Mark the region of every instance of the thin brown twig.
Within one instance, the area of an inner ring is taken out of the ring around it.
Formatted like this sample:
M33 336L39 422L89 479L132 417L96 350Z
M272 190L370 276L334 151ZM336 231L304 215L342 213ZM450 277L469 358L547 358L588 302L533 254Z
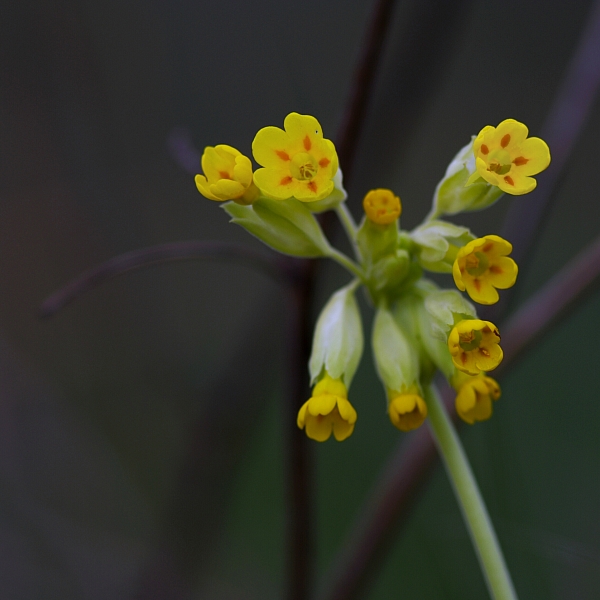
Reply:
M288 323L286 344L291 348L288 375L290 389L284 413L286 420L284 427L287 437L287 461L288 495L290 509L288 535L288 574L286 596L289 600L305 600L309 594L313 576L314 537L311 525L314 521L312 508L310 447L307 437L295 427L296 414L306 397L305 392L307 386L306 367L309 359L311 332L310 316L317 265L316 261L301 261L289 260L290 272L296 272L295 283L291 288L294 319ZM395 0L378 0L374 7L369 27L363 43L350 89L350 95L336 140L336 147L344 174L344 182L347 187L351 177L356 148L373 88L373 83L381 57L390 22L390 16ZM325 233L334 226L333 212L324 214L320 221Z
M277 281L287 281L288 273L283 261L275 255L270 255L262 251L257 251L242 244L214 241L186 241L163 244L133 251L117 256L85 272L45 300L40 307L40 316L44 318L50 317L84 293L97 287L108 280L124 274L130 271L169 262L189 260L205 260L210 259L234 261L254 268L267 274Z
M335 567L326 580L322 597L331 600L348 600L361 597L381 554L385 551L400 523L404 521L414 500L436 461L437 455L434 444L428 429L423 428L413 434L411 441L402 441L392 454L351 532ZM518 310L503 329L502 342L505 358L495 373L504 373L513 363L515 358L541 336L560 318L565 316L600 277L600 237L564 267ZM446 406L453 404L453 395L447 385L443 393Z

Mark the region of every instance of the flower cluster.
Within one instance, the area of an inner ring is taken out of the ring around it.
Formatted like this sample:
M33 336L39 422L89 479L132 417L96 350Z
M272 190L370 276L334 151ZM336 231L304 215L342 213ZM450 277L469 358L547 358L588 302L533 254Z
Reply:
M260 168L253 172L250 159L228 145L207 146L202 157L203 175L195 176L199 193L214 201L227 201L223 207L235 222L274 249L293 256L328 257L342 264L354 278L331 296L317 320L309 366L313 393L298 412L297 424L312 439L323 442L333 435L339 442L352 435L358 415L348 399L348 391L364 350L362 321L355 293L363 285L375 312L371 340L376 369L384 388L390 422L404 432L420 427L428 416L427 391L436 372L440 370L456 391L456 412L469 424L490 418L493 404L500 396L500 387L487 373L497 368L503 357L498 328L491 322L478 319L474 305L459 292L466 292L473 302L489 306L500 300L498 291L514 286L518 271L509 242L494 234L477 237L468 229L444 220L443 216L490 207L504 193L520 196L536 188L535 176L551 162L548 147L540 138L529 138L527 126L509 118L495 127L487 126L455 156L435 190L431 211L422 224L410 231L400 229L401 201L390 189L373 189L363 199L364 218L357 227L343 202L346 198L334 144L325 137L316 118L291 112L284 120L284 129L266 126L255 135L251 151ZM313 213L335 209L355 250L354 260L331 246ZM441 289L424 275L424 270L452 274L457 289Z

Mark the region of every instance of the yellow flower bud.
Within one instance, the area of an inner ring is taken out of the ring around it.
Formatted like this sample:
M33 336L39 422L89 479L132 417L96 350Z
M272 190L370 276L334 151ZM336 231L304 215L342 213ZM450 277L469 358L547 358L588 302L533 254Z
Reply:
M305 430L308 437L321 442L325 441L330 438L332 431L337 441L342 441L352 434L357 418L357 413L348 400L346 387L340 379L332 379L326 372L324 376L314 387L312 397L304 403L298 414L297 421L298 427Z
M393 194L392 190L384 189L376 189L368 192L363 201L363 207L369 220L377 224L384 225L391 224L399 218L402 209L400 198Z
M489 419L493 413L492 402L500 397L501 391L497 382L492 378L486 376L484 372L474 376L470 376L459 372L454 379L453 384L457 392L455 404L458 415L466 422L473 425L475 421L481 421Z
M252 165L249 158L243 155L233 147L226 145L218 145L214 147L206 147L201 160L204 175L196 175L195 182L200 193L210 200L219 201L233 200L240 204L251 204L258 196L258 190L253 181Z
M393 392L389 392L389 398L388 411L391 422L397 428L402 431L409 431L417 428L421 426L427 416L427 407L424 401L415 389L405 393Z

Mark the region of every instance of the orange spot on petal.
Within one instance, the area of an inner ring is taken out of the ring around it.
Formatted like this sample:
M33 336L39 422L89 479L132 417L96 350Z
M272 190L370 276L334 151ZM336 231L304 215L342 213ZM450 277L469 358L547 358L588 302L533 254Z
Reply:
M326 158L322 158L319 162L319 166L323 168L327 167L330 163L331 162L330 160Z
M502 268L497 265L492 265L488 268L491 273L498 274L502 274L503 272Z
M485 155L487 155L489 152L489 150L487 146L488 145L482 144L481 148L480 148L482 153Z
M287 176L283 178L282 178L280 182L280 185L287 185L292 182L292 178L291 176Z
M308 184L308 188L314 193L318 192L317 191L317 185L314 181L310 181Z
M530 160L522 156L515 158L513 162L516 166L520 166L528 163L529 161Z
M228 172L224 171L219 171L219 175L221 179L232 179Z
M510 185L512 186L516 185L514 183L514 180L509 176L505 176L504 179L505 182Z
M501 145L504 149L510 142L511 138L510 134L506 134L501 140Z
M492 248L493 247L493 243L490 242L483 246L481 249L482 252L485 253L489 252Z
M480 279L473 279L473 284L477 291L478 292L480 292L481 288L481 282L478 280Z
M303 143L304 147L307 151L311 149L311 141L308 135L306 135L303 141Z
M289 161L290 160L290 156L284 151L276 150L275 152L279 158L285 161Z
M462 352L460 358L461 361L463 365L467 362L467 354L464 352Z

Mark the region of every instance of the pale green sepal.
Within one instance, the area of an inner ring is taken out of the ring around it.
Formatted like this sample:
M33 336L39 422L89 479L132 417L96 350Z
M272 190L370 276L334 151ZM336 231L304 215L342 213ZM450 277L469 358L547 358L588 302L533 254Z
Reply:
M377 224L364 217L357 231L357 243L362 257L368 270L379 260L387 255L394 254L398 246L399 237L399 233L397 221L393 223L383 225Z
M312 385L324 370L334 379L342 379L348 389L361 359L364 344L362 324L359 310L354 293L358 283L353 282L333 294L323 309L318 319L313 339L312 351L309 363L309 369Z
M484 209L494 203L504 194L499 188L488 183L476 176L475 158L473 152L473 139L460 150L450 163L443 178L438 184L434 193L433 204L431 214L431 218L445 214L450 215L465 211L474 211Z
M333 179L334 188L331 194L322 200L306 203L307 208L314 213L319 213L334 209L342 202L345 201L348 195L343 186L343 178L341 169L339 167Z
M416 308L417 325L420 335L420 340L429 358L448 380L451 378L455 370L451 355L448 348L446 338L441 339L435 335L432 325L432 318L425 306L424 298L419 298Z
M459 249L476 238L468 228L460 226L441 220L426 221L426 222L413 230L410 235L413 241L418 247L418 260L422 267L429 271L451 273L453 264Z
M456 323L465 319L477 319L475 307L469 302L456 290L439 290L429 294L425 299L425 308L432 319L432 334L440 339L446 341L449 333Z
M438 369L448 378L452 376L454 369L451 356L446 342L435 337L432 333L432 318L424 307L424 295L432 291L436 291L436 287L430 282L422 280L420 285L415 286L412 291L402 297L396 304L394 311L394 316L403 331L407 333L413 344L419 350L420 370L420 378L422 383L426 383L432 379Z
M231 221L243 227L250 233L277 251L294 256L305 257L327 256L330 251L330 246L315 218L304 204L293 198L285 200L277 200L261 197L251 205L241 205L234 202L229 202L222 205L223 209L232 217Z
M371 278L373 289L379 292L387 289L392 290L402 284L408 275L411 264L409 253L405 250L399 249L392 254L383 258L374 264L371 273Z
M372 343L376 369L386 389L401 392L418 383L419 374L418 349L414 348L409 339L388 309L378 308L373 325Z

